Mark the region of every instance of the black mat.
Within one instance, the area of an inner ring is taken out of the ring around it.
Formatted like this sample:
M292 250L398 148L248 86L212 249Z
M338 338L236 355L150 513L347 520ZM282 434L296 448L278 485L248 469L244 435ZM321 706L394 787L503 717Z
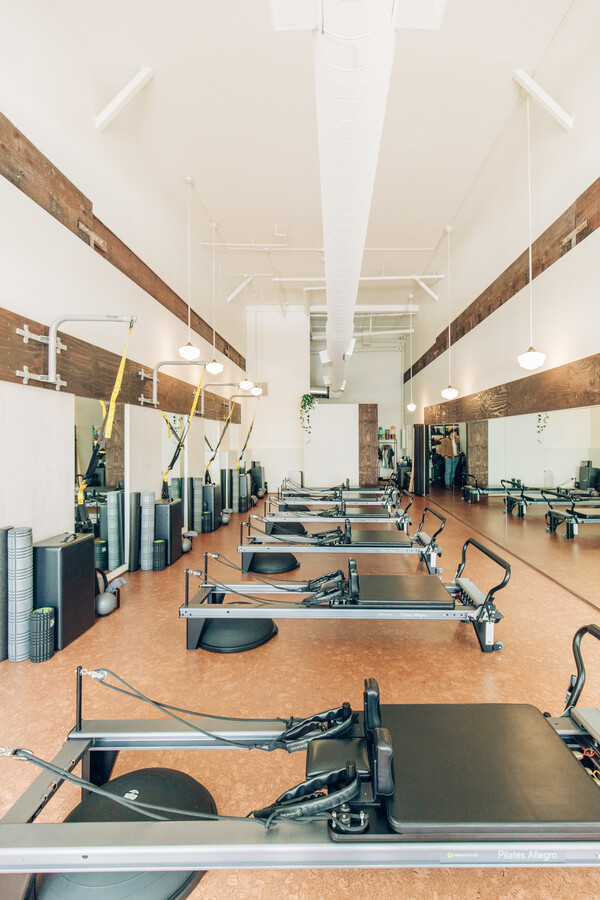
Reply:
M383 725L391 731L394 751L395 791L387 806L389 824L393 830L407 840L477 839L554 837L568 839L600 837L600 790L538 709L526 704L385 705L382 709Z
M141 509L140 504L141 492L131 492L129 495L129 536L128 559L128 571L132 572L138 570L140 566L140 543Z
M352 528L351 533L351 543L347 545L349 547L365 545L371 546L388 545L394 545L400 547L412 547L411 542L406 532L395 529L388 528L384 529L377 529L369 530ZM308 532L308 536L321 533L327 530L323 527L319 528L311 526Z
M436 575L361 575L359 579L359 606L417 609L455 609L455 602Z

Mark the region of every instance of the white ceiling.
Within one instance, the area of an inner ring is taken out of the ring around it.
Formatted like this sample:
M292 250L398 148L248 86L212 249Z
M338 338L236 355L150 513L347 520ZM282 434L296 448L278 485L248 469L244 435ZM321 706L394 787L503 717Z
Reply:
M80 118L98 147L106 146L112 160L137 158L151 182L154 206L170 206L185 221L184 175L193 174L201 211L195 215L199 239L210 240L210 221L219 222L218 242L288 244L288 250L218 251L224 297L240 283L242 273L278 273L283 276L323 276L322 241L312 43L311 32L276 32L271 28L268 0L104 0L99 4L70 0L27 0L5 5L0 40L0 108L35 141L25 114L20 118L9 80L14 78L56 122L55 146L41 147L93 200L100 219L136 248L127 214L99 188L111 177L110 171L87 171L82 153L69 160L60 142L62 125ZM369 248L434 248L447 223L453 223L478 171L520 98L512 76L513 69L526 68L550 93L557 91L600 27L600 2L587 0L449 0L441 31L399 31L367 241ZM435 254L433 249L366 251L362 275L431 272ZM143 65L156 71L151 82L100 135L94 132L93 119ZM411 290L418 305L434 303L413 283L366 285L359 290L358 304L406 303ZM259 276L248 289L248 300L258 291L260 304L304 304L303 284L278 286ZM177 289L170 275L182 261L146 259ZM287 229L286 237L275 237L275 224ZM314 303L324 304L324 293L315 293Z

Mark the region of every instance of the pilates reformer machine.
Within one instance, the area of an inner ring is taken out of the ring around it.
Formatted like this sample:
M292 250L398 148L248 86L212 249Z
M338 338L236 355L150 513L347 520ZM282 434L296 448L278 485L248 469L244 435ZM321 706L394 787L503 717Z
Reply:
M77 670L76 725L51 763L22 748L2 749L3 755L36 765L43 771L0 822L0 873L37 873L37 899L60 895L66 885L81 891L66 896L85 896L88 887L97 898L114 897L113 887L131 878L127 896L163 899L186 896L207 869L354 867L594 867L600 865L600 710L577 705L586 677L579 644L586 632L600 639L600 627L591 624L578 630L572 643L578 672L570 680L565 711L555 718L523 703L419 704L381 704L376 680L367 677L359 710L347 703L303 718L230 719L178 709L151 700L108 670ZM170 768L141 769L110 779L118 754L132 750L233 750L305 752L305 780L272 799L264 785L257 789L254 809L245 816L219 816L213 797L196 779ZM84 720L82 713L82 678L86 674L105 688L121 690L169 714L170 719ZM39 824L34 821L64 782L73 782L84 791L84 800L59 824ZM72 774L81 761L82 777Z
M244 620L270 617L290 619L340 619L433 620L460 621L472 624L482 652L502 651L503 644L494 638L494 625L504 617L495 604L495 595L510 581L510 565L475 539L469 538L463 546L461 559L453 581L445 584L435 575L359 575L356 560L349 559L347 577L341 569L305 582L284 581L268 582L263 579L233 584L217 581L208 574L208 559L219 559L227 566L236 568L219 554L205 553L204 570L186 570L186 587L185 602L178 615L186 621L186 648L194 651L201 644L204 631L210 622L219 619L222 626L227 619L232 629L244 625ZM502 581L484 592L469 577L463 577L469 547L475 548L498 565L503 571ZM190 597L189 576L201 578L200 588ZM254 597L256 603L248 605L247 600ZM275 635L276 631L268 633L267 639Z
M289 479L285 479L277 493L277 499L283 502L294 500L305 503L312 501L312 503L333 503L344 500L348 502L386 505L390 503L395 504L398 493L398 488L396 476L392 475L385 487L351 487L348 480L343 484L327 488L307 488Z
M284 534L284 525L279 525L277 535L258 528L252 521L265 523L264 518L253 514L249 515L248 520L240 524L240 544L237 549L242 555L242 571L249 572L255 554L280 553L284 548L289 554L304 553L340 553L350 555L359 553L414 554L425 563L430 574L441 574L442 570L437 567L437 559L443 552L435 541L444 527L447 519L427 505L424 510L416 532L411 534L399 528L375 529L353 529L351 521L346 517L343 525L330 530L308 531L306 535L292 533ZM431 537L423 530L427 514L437 518L441 524Z
M591 492L572 488L530 488L523 485L519 488L508 490L504 499L505 512L510 515L515 511L517 518L524 518L528 506L545 506L551 509L562 506L573 506L576 501L581 506L597 505L600 501L597 497L592 497Z
M513 478L509 479L501 479L501 486L491 485L480 486L477 479L474 475L465 472L463 476L462 499L467 502L472 503L479 502L481 496L498 497L503 497L507 495L508 490L517 490L521 488L522 484L521 480Z
M414 497L403 489L399 494L396 507L386 507L378 510L372 506L353 506L342 500L336 504L316 509L307 507L290 505L269 499L267 503L267 514L265 518L268 523L319 522L333 523L346 519L356 523L389 524L398 524L402 528L412 524L408 511L413 502ZM402 506L403 498L406 498L406 506Z
M583 505L580 501L572 500L569 508L565 510L555 509L553 502L545 515L546 525L546 531L555 532L560 523L564 523L566 530L562 537L572 539L578 533L579 525L600 524L600 498L597 497Z

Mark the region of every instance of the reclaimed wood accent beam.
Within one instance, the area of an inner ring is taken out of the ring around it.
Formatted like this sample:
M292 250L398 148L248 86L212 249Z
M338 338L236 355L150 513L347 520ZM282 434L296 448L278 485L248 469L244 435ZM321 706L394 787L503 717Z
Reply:
M0 112L0 174L107 260L180 320L187 324L187 303L178 295L148 266L99 220L93 214L93 204ZM244 371L246 359L220 335L215 333L215 347ZM191 309L191 329L212 344L213 328Z
M379 473L378 468L378 404L361 404L358 407L359 445L359 487L366 487L377 486Z
M474 421L557 410L600 405L600 353L460 398L426 407L424 413L425 425Z
M85 242L89 244L89 239L79 227L80 222L90 231L93 227L92 203L0 112L0 173L11 183Z
M161 279L113 233L98 219L94 215L93 222L93 234L105 243L106 251L97 242L93 248L102 256L167 309L180 320L187 324L188 308L186 302ZM215 333L215 347L243 370L245 369L245 358L220 335ZM213 340L213 328L192 309L190 317L191 329L211 344Z
M57 369L61 377L67 384L61 391L83 397L108 400L112 392L121 357L117 354L59 331L59 336L67 348L57 356ZM31 339L26 343L16 330L27 324L32 334L48 334L49 327L14 312L0 308L0 380L23 384L23 378L15 374L25 366L35 374L48 374L48 345ZM195 389L194 385L161 372L158 377L158 409L185 415L189 414ZM139 406L139 396L152 398L152 379L142 381L139 374L141 369L151 374L152 368L128 358L118 401ZM218 395L205 390L204 401L204 418L225 421L228 411L228 401ZM55 385L30 380L29 385L46 390L56 391ZM241 423L241 406L236 401L232 422ZM127 327L123 326L123 346ZM201 370L197 370L199 379Z
M532 246L532 274L534 279L597 229L600 225L600 177L564 212L537 239ZM528 284L528 252L526 249L509 267L451 322L452 345L466 335ZM435 342L412 366L413 376L422 371L448 349L448 328L437 337ZM404 383L411 379L411 367L404 372Z

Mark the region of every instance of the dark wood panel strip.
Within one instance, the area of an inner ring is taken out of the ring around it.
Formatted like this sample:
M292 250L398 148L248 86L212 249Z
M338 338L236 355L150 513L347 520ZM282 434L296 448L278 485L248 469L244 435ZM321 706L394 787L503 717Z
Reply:
M187 303L174 291L127 246L98 219L94 216L94 232L106 245L106 251L96 243L94 248L97 252L149 294L181 321L187 323L188 310ZM245 371L245 359L237 350L220 335L216 332L215 337L216 348ZM213 331L210 325L205 321L192 309L190 318L192 330L212 344L213 340Z
M457 399L426 407L424 413L424 424L440 424L467 421L471 421L581 407L600 405L600 354L591 356Z
M57 368L61 378L67 382L64 392L94 399L110 399L121 356L59 331L61 339L68 349L57 356ZM15 372L26 366L34 373L47 374L48 346L32 339L27 344L15 331L26 323L33 334L48 334L48 327L14 312L0 308L0 380L16 383L24 382ZM189 414L195 388L190 384L159 371L158 384L159 409L180 414ZM152 371L138 362L127 359L119 401L138 406L140 395L151 398L152 388L150 380L141 381L139 370ZM205 391L204 418L224 421L228 411L228 403L215 393ZM30 380L30 385L54 391L56 386ZM241 422L241 407L237 402L232 421L237 423ZM123 326L123 345L126 330Z
M79 227L80 221L88 230L93 227L92 203L0 112L0 173L16 187L85 242L89 244L89 238Z
M532 249L532 273L535 278L597 229L600 224L600 177L533 242ZM526 249L514 262L467 307L451 322L451 339L453 344L472 330L528 284L528 253ZM435 342L412 366L412 376L422 371L433 361L448 349L448 328L437 337ZM411 379L411 367L404 372L404 383ZM575 232L572 240L567 239Z
M378 404L359 404L358 409L359 443L359 486L363 487L376 486L378 482L378 445L377 441L378 431Z
M187 323L187 304L169 286L94 215L92 202L79 191L4 115L0 113L0 173L19 189L107 260L180 320ZM218 333L214 336L216 348L245 372L245 358ZM211 326L192 310L191 315L191 329L212 344L213 334Z

